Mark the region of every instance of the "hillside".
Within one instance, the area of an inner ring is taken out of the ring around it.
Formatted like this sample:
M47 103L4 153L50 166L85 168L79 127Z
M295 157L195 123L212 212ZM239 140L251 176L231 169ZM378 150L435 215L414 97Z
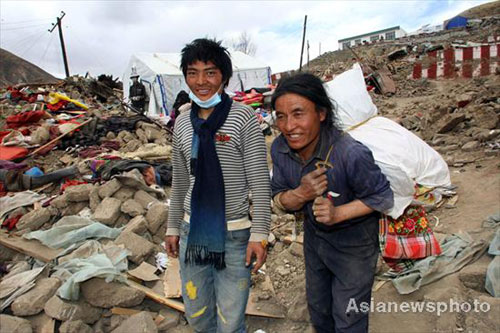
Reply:
M477 6L469 9L459 14L458 15L473 19L481 18L486 17L492 16L496 16L500 15L500 1L495 1L493 2L492 2Z
M6 86L21 83L53 83L59 80L39 67L19 57L4 49L0 48L0 86Z

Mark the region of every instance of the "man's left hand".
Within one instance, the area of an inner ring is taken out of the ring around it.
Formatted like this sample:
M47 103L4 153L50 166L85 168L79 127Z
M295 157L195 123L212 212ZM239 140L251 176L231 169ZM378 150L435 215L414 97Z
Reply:
M265 262L267 257L267 247L263 246L262 242L249 242L247 247L246 258L246 267L250 266L253 257L256 257L256 262L254 267L252 271L252 273L257 273L257 272L262 266Z
M313 213L317 222L322 223L326 225L333 225L335 222L335 211L336 209L331 200L327 198L322 197L318 197L314 200L312 210L313 208Z

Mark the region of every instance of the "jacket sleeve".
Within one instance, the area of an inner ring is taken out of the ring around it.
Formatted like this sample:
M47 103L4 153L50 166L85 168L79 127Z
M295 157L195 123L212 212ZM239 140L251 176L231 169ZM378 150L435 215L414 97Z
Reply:
M182 151L179 129L180 122L176 122L174 129L173 140L172 146L173 146L172 160L173 176L172 180L171 197L166 235L179 235L180 224L184 216L184 208L183 210L184 200L189 189L190 183L188 165Z
M267 164L267 150L265 140L255 115L252 115L243 126L241 140L244 170L249 187L252 195L253 209L253 215L250 241L258 241L267 240L269 234L271 215L271 194L269 174L269 170Z

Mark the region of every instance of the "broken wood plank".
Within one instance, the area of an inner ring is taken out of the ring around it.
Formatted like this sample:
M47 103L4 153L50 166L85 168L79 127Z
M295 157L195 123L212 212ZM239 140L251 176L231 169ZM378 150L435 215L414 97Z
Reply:
M149 312L152 316L154 319L157 315L158 317L158 313L149 311L133 309L131 308L114 307L111 309L111 313L117 315L126 315L130 316L141 312Z
M47 246L43 244L37 240L30 240L14 235L9 235L6 231L2 230L0 233L0 244L5 246L9 248L22 253L28 255L44 262L49 262L56 258L62 251L61 249L55 249Z
M93 118L91 118L83 122L71 130L67 132L62 134L50 141L40 147L36 149L24 158L23 159L34 156L35 155L40 151L52 144L56 142L65 136L71 133L87 124L93 120Z
M151 289L141 285L131 280L127 279L126 280L126 284L131 287L137 290L143 291L146 295L146 296L155 301L161 304L167 305L168 306L179 311L183 312L185 311L184 304L181 302L175 300L169 299L158 294Z
M267 302L258 302L258 297L252 289L250 293L245 313L248 315L271 318L276 318L280 319L285 318L285 315L283 309L279 304Z
M249 296L249 301L247 305L246 314L256 316L272 318L285 318L284 314L281 308L278 304L265 304L265 309L259 308L264 305L262 303L257 304L255 295L251 300ZM183 303L175 300L164 297L155 292L151 289L126 278L126 284L134 289L143 291L147 297L158 303L163 304L181 312L185 312L185 308ZM252 296L252 290L249 295Z
M176 258L169 258L167 267L166 271L164 275L164 292L166 297L171 298L176 298L181 297L181 285L182 287L181 281L179 264L179 260Z

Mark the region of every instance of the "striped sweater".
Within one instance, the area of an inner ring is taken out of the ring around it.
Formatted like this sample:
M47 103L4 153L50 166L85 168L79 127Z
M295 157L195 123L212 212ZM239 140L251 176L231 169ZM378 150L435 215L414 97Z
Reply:
M270 206L271 194L268 168L266 158L267 152L264 138L254 113L252 109L240 103L233 102L231 109L225 122L216 135L216 149L221 165L224 180L226 207L225 215L228 222L228 230L235 230L247 227L240 222L231 226L231 221L247 218L249 211L249 192L252 194L253 212L250 241L260 241L268 238L271 211ZM176 119L173 138L173 153L172 157L173 175L170 206L167 229L167 235L179 235L180 224L186 214L190 214L191 195L195 179L190 173L191 143L194 134L190 119L190 112L184 112Z

